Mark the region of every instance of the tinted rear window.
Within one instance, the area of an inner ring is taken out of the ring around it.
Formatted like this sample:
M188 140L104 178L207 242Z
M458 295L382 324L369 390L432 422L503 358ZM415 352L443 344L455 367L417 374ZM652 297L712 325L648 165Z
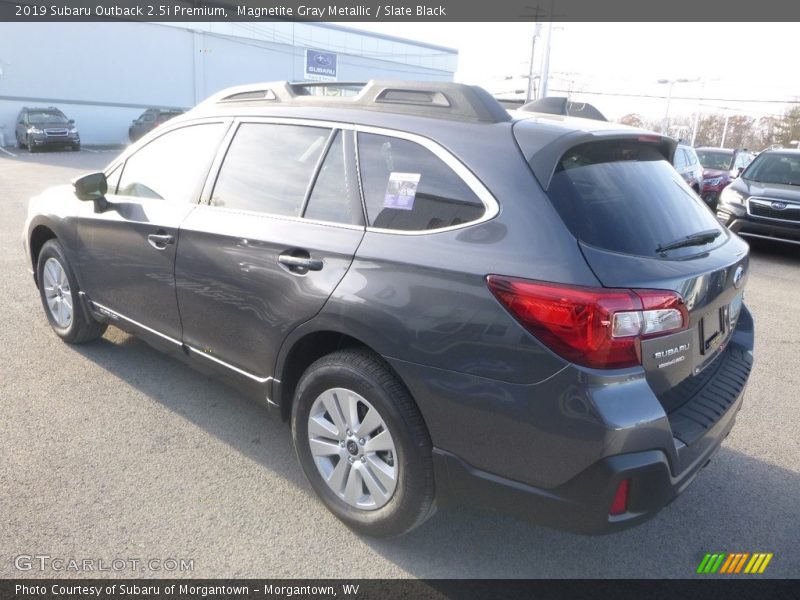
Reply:
M656 248L697 232L721 229L714 216L692 191L655 146L646 143L610 141L585 144L575 147L564 155L558 164L547 193L558 212L574 236L588 244L611 251L646 256L660 256ZM721 243L725 236L721 236L712 244L682 249L679 255L704 251Z

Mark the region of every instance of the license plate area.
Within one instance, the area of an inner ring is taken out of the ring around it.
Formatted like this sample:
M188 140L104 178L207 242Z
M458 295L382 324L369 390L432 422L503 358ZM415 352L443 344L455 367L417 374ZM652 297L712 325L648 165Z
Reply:
M725 345L737 321L743 301L743 296L740 291L733 301L705 314L700 321L698 327L700 340L699 346L701 355L709 356Z

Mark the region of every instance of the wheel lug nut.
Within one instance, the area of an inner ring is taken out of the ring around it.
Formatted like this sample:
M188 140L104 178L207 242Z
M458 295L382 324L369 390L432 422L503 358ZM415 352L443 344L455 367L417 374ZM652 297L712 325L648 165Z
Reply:
M352 464L354 461L354 459L351 455L349 458L348 456L348 461Z
M366 463L366 457L364 456L361 457L361 462L364 463Z
M351 430L347 429L346 431L346 435L349 436L351 435Z
M345 446L345 441L343 440L341 441L340 442L340 447L344 448Z
M360 439L359 440L359 444L363 446L365 444L365 440L366 439L362 438Z

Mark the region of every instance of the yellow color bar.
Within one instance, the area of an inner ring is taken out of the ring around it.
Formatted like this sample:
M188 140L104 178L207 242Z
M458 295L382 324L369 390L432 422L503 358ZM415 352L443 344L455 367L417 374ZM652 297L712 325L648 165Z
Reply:
M758 573L763 573L771 560L773 556L773 553L768 553L765 557L765 558L761 565L759 571L758 569Z
M745 570L745 573L756 573L766 555L762 553L757 553L753 555L753 561L752 559Z

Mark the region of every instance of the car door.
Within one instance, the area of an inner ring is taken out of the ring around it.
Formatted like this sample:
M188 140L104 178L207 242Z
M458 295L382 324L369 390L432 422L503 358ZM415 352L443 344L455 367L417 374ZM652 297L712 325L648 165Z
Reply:
M99 307L175 340L181 340L181 328L174 286L174 264L180 224L197 204L210 164L229 123L221 121L181 126L168 131L134 152L109 174L108 209L100 212L86 210L77 224L79 266L82 288Z
M687 170L688 167L686 154L682 148L678 147L675 151L673 162L674 167L678 173L682 176L683 179L689 183L690 175Z
M317 314L349 268L365 230L355 167L353 134L349 127L332 124L241 121L223 158L215 182L206 189L207 201L190 214L182 225L176 265L177 294L183 325L183 341L194 353L229 368L259 383L269 380L281 342L296 327Z

